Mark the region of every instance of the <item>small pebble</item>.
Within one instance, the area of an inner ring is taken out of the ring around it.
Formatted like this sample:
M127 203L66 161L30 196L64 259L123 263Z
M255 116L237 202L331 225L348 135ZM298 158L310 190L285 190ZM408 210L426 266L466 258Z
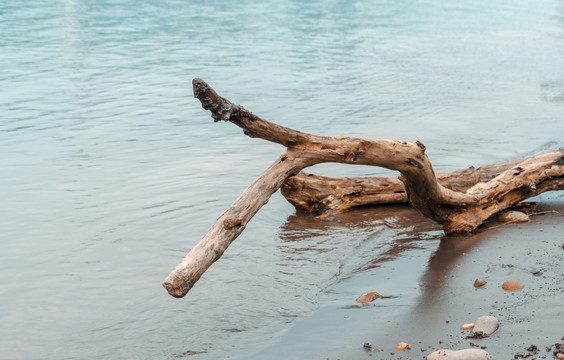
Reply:
M557 359L564 359L564 354L562 353L558 353L556 356Z
M410 344L403 342L401 342L397 345L396 345L395 349L398 350L402 350L408 348L412 347L411 346Z
M373 301L377 298L382 296L378 293L373 291L374 292L368 292L363 294L356 299L357 302L363 304L368 303Z
M427 356L426 359L427 360L438 360L443 359L446 354L453 352L453 350L445 349L441 349L436 351L435 351Z
M466 323L461 325L461 329L466 330L471 329L476 325L473 323Z
M483 279L479 278L477 278L474 283L474 287L478 288L479 287L483 286L488 282Z
M524 287L523 283L520 282L515 280L507 280L509 281L505 281L502 285L502 289L510 291L518 290Z
M495 332L499 327L499 323L498 319L492 316L481 316L476 320L475 325L472 331L474 335L479 336L488 336Z
M530 220L528 215L522 212L518 211L509 211L500 216L498 219L499 222L508 223L516 223L527 222Z
M474 349L470 348L472 349L467 349L456 351L451 352L445 355L441 360L493 360L492 356L486 351L481 349Z

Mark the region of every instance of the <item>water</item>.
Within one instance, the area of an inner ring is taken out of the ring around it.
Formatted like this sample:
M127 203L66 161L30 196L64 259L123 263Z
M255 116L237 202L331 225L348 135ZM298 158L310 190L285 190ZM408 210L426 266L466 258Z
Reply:
M0 263L0 357L7 359L149 358L154 359L247 357L289 332L294 322L316 311L320 300L331 298L333 288L384 262L408 256L411 249L432 247L440 233L433 224L404 209L363 210L320 222L296 211L277 193L251 222L243 234L183 300L172 299L159 283L242 191L284 150L278 145L246 137L233 124L215 123L192 96L191 78L203 77L222 95L269 120L307 132L423 141L437 172L507 160L564 146L564 2L555 0L490 2L320 1L31 1L0 2ZM380 169L327 164L309 170L328 175L366 175L391 174Z

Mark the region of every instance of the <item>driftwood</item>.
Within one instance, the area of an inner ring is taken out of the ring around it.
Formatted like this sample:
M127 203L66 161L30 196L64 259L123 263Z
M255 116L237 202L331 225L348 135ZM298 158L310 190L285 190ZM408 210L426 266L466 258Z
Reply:
M505 163L435 175L422 143L379 139L320 136L304 133L268 122L217 94L210 86L200 79L193 79L194 95L201 102L204 109L210 110L215 121L228 121L242 128L247 136L261 138L287 147L286 153L279 158L224 212L206 235L175 268L162 284L172 296L183 297L213 262L219 259L230 244L244 229L248 222L278 189L283 186L282 192L292 204L299 208L329 214L345 210L353 206L407 201L424 215L441 224L445 233L450 234L471 232L491 216L524 200L546 191L564 189L564 150L553 151L525 159ZM399 171L399 179L377 178L356 178L332 179L299 172L304 168L324 162L371 165Z
M408 197L403 183L399 178L377 177L359 177L331 178L302 171L285 181L281 189L283 196L298 209L318 213L320 217L324 217L348 210L352 207L383 204L408 203ZM437 180L442 186L455 191L464 192L478 183L488 182L504 171L518 164L524 160L515 160L509 162L484 166L477 169L473 167L466 169L437 174Z

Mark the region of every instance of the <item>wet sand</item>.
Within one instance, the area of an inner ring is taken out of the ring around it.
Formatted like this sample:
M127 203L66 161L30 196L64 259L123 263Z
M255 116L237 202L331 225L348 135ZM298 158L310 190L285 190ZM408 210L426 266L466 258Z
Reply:
M564 216L552 213L533 217L529 223L502 225L490 221L489 228L468 236L446 237L422 239L391 261L382 261L374 267L337 284L320 300L319 307L311 316L296 321L289 330L272 345L257 352L252 358L317 359L422 359L436 349L447 348L455 350L474 347L484 348L496 359L512 359L520 353L530 359L553 359L553 345L564 341ZM481 315L493 315L500 320L500 328L487 339L466 338L472 331L459 329L461 324L475 321ZM539 201L538 211L555 210L564 215L564 194L550 193L532 200ZM385 297L363 306L355 302L356 298L365 291L377 291ZM524 289L510 292L501 289L502 283L510 278L524 283ZM403 341L412 345L410 350L395 350L396 344ZM473 283L476 278L484 278L488 283L481 288L474 288ZM537 354L527 351L534 344L539 350Z

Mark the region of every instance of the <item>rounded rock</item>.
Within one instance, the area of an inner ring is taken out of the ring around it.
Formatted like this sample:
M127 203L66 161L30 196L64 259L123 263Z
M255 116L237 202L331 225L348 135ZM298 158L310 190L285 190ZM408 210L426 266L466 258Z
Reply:
M483 279L479 278L477 278L474 283L474 287L476 287L476 288L484 286L486 283L487 285L487 281Z
M508 223L516 223L527 222L530 220L528 215L522 212L518 211L509 211L500 216L498 219L499 222Z
M502 285L502 289L510 291L518 290L524 287L523 283L520 282L515 280L506 280Z
M474 327L472 331L475 336L482 337L488 336L495 332L499 327L499 320L493 316L480 316L476 321Z
M481 349L477 349L471 348L472 349L467 349L450 352L443 357L438 359L447 360L493 360L492 356L486 351Z
M372 292L368 292L363 294L356 299L357 302L363 304L368 303L373 301L377 298L382 296L378 293L373 291Z
M427 356L426 359L427 360L439 360L444 359L444 356L449 353L453 352L453 350L447 349L442 349L435 351Z
M411 345L405 342L401 342L394 348L397 350L402 350L408 348L412 347L411 346Z
M463 330L473 329L472 328L476 325L473 323L464 323L466 324L462 324L460 328Z

